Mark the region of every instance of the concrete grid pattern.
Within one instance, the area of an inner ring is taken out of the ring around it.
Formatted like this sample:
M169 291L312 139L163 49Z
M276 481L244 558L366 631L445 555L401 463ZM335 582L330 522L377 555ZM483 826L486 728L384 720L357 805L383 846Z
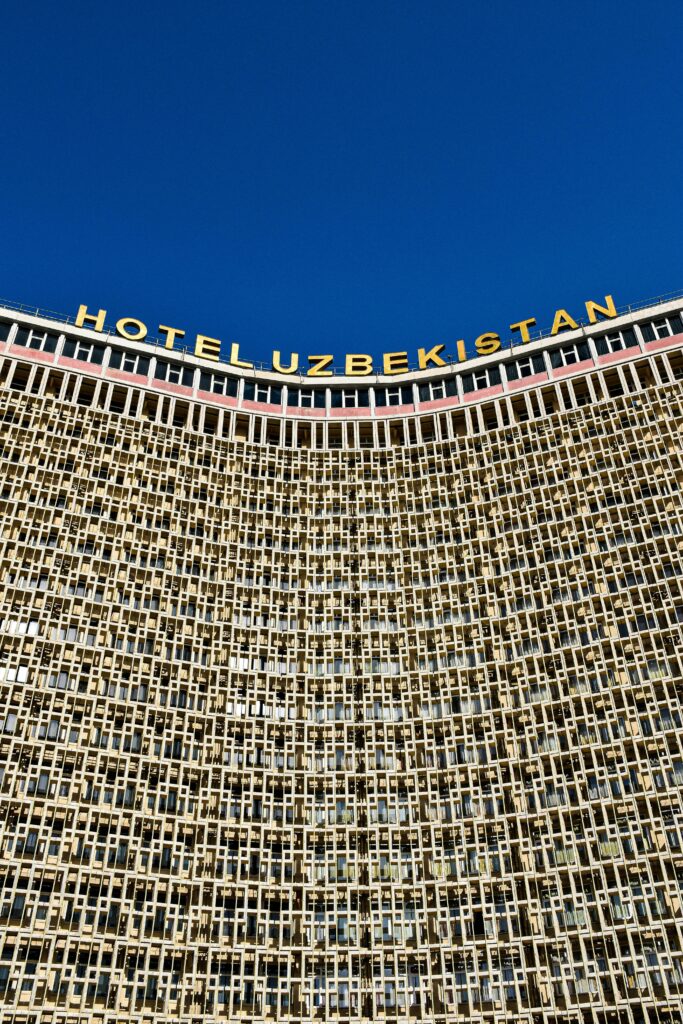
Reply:
M0 898L0 1019L15 1024L359 1020L630 1024L680 1021L683 1004L681 746L683 575L683 323L673 302L497 357L396 382L327 381L320 403L305 382L242 373L34 317L0 313L0 829L3 889Z

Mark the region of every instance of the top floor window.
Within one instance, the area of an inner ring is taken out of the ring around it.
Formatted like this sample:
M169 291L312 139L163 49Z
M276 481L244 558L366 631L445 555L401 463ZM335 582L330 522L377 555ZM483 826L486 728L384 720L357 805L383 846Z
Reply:
M683 321L680 313L673 313L659 319L645 323L639 325L644 339L647 342L683 333Z
M410 386L403 386L401 387L375 388L375 405L379 407L390 406L412 405L414 401L412 387Z
M67 357L79 360L86 361L98 364L102 364L104 356L105 350L104 346L84 341L67 338L64 343L63 355Z
M326 395L325 389L315 389L289 388L288 391L287 403L289 407L318 408L325 408L326 403L325 399Z
M598 337L594 339L598 355L604 355L610 353L617 352L627 348L636 347L638 343L633 328L627 328L621 331L614 332Z
M516 380L531 376L545 371L545 361L543 355L539 353L505 364L505 372L508 381Z
M244 388L244 399L261 403L265 403L279 405L282 399L282 386L272 386L261 384L251 381L245 381Z
M57 334L41 331L31 330L24 327L19 327L14 339L14 344L21 345L35 350L39 350L49 352L55 352L57 347L58 338Z
M367 407L369 404L369 393L367 389L333 389L331 392L331 404L332 408L344 408Z
M495 366L488 369L478 371L462 375L463 393L469 393L495 386L501 384L501 376L499 367Z
M143 376L147 376L149 372L150 361L149 357L121 350L112 350L110 355L109 366L118 369Z
M194 370L179 363L171 363L164 360L157 359L154 375L156 379L169 382L175 384L180 384L186 387L192 387L194 380Z
M457 381L455 376L442 380L426 382L419 385L419 397L421 402L432 400L436 400L457 395Z
M5 341L7 340L13 324L8 322L0 322L0 341Z
M550 354L552 368L557 368L565 366L569 366L591 358L590 350L587 342L583 341L553 350Z
M236 378L231 377L221 374L202 371L200 375L200 389L207 392L235 397L237 396L237 388L238 382Z

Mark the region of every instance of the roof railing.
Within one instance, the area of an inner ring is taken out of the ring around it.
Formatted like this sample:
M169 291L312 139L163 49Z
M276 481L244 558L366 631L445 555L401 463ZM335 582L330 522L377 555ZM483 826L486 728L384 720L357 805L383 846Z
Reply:
M75 324L75 317L39 307L7 300L0 299L0 307L14 312L23 313L63 324ZM616 307L618 316L636 313L652 307L683 298L683 291L679 290L660 295L656 297L622 306ZM526 344L518 339L501 339L501 351L523 348ZM531 342L552 337L550 328L542 328L529 333ZM257 360L251 360L254 370L270 373L274 372L271 364ZM145 344L166 348L165 339L149 336L144 339ZM181 344L166 351L183 354L193 354L190 346ZM462 371L465 363L446 354L444 358L451 367L457 367ZM121 340L121 336L116 334L115 329L106 324L102 334ZM346 376L344 367L332 366L332 373L336 376ZM596 326L583 319L576 320L579 327ZM419 372L419 368L412 364L403 373ZM307 376L300 373L289 375L294 379ZM372 376L382 375L381 370L377 370ZM477 353L468 356L468 360L476 358Z

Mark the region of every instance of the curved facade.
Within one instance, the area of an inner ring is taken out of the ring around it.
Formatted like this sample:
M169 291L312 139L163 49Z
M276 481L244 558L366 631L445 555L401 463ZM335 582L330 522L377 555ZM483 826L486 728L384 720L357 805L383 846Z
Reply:
M457 367L398 378L302 380L248 372L1 309L0 564L0 818L3 864L0 1016L11 1022L305 1021L648 1022L680 1021L683 1002L681 728L683 324L678 300Z

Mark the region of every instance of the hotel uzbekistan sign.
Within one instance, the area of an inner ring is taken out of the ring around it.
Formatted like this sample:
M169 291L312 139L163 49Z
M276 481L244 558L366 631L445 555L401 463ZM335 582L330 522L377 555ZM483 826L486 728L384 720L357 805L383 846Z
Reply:
M411 370L408 351L383 352L377 361L369 354L358 353L348 354L344 357L344 375L361 377L381 373L387 375L403 374ZM270 366L274 372L287 375L304 375L310 377L328 377L333 375L333 355L329 354L300 356L296 351L283 356L279 350L273 350ZM253 363L240 357L239 343L232 342L229 347L229 358L222 359L222 340L198 333L194 339L193 351L196 356L245 369L253 368ZM447 352L446 344L437 344L428 349L421 347L417 349L417 363L419 371L468 360L464 338L454 342L454 353ZM145 341L148 337L148 328L142 321L133 317L122 317L116 323L115 329L118 336L129 341ZM585 308L589 323L595 323L601 318L614 318L617 312L612 296L606 295L603 303L585 301ZM91 313L86 305L80 305L75 322L77 327L90 327L101 333L105 328L106 310L99 309L97 313ZM484 332L475 339L474 345L477 355L492 355L503 347L500 333ZM554 336L565 330L577 329L579 324L566 309L559 309L555 312L550 336ZM523 343L531 340L530 330L537 324L533 316L508 325L510 330ZM166 348L172 349L177 339L184 339L186 331L161 324L157 328Z

